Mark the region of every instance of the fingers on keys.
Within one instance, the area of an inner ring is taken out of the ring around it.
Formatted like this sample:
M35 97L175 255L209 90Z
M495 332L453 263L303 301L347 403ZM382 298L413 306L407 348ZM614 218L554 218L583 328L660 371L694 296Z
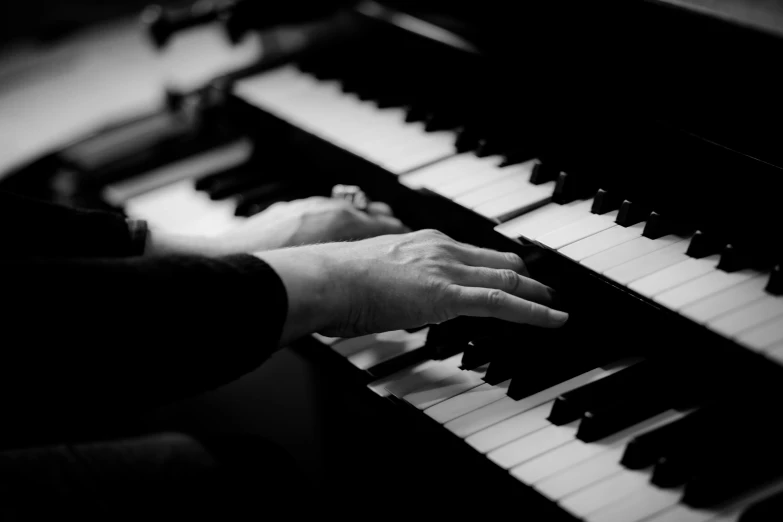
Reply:
M456 315L465 315L477 317L493 317L512 322L550 328L556 328L562 326L568 320L568 314L564 312L555 310L541 304L521 298L498 289L490 288L464 287L460 286L456 288L453 305Z
M498 269L482 267L460 267L457 273L457 281L460 285L470 287L479 287L496 289L524 299L547 305L554 303L555 291L551 288L539 282L524 276L509 268L503 269Z

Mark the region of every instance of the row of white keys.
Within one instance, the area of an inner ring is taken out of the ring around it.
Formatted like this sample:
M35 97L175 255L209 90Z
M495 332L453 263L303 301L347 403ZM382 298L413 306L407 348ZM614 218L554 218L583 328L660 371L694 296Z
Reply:
M539 243L554 249L559 249L575 242L593 235L597 233L615 226L615 221L619 211L613 211L605 214L595 214L589 213L579 220L552 231L535 239Z
M719 316L707 322L709 328L727 337L735 337L742 332L772 320L783 321L783 297L766 294L746 305Z
M637 435L644 433L682 418L683 413L669 410L628 428L603 440L590 443L584 443L578 440L571 444L580 444L586 446L580 451L571 450L565 445L555 450L556 454L548 459L553 462L554 472L544 473L529 484L553 501L559 501L586 489L592 485L618 474L625 470L620 463L627 442ZM520 471L511 471L517 476L523 473L520 466Z
M426 188L444 194L438 189L463 180L482 180L485 173L496 168L500 160L495 157L479 158L472 154L462 153L433 164L426 166L409 173L401 175L399 179L401 184L413 189Z
M605 276L621 284L627 285L636 280L688 259L686 253L689 243L689 239L683 238L682 240L634 259L603 272Z
M472 411L445 422L444 427L454 434L464 438L470 436L498 423L549 402L562 394L609 375L618 369L616 368L597 368L534 394L520 400L515 400L509 397L504 397L499 400L483 406Z
M621 431L591 443L586 443L580 440L573 440L551 451L544 452L512 468L510 473L519 480L531 486L569 469L586 460L616 447L622 447L630 441L633 437L652 430L681 418L684 414L668 411L629 427Z
M709 295L686 306L680 310L681 314L696 322L703 324L733 310L762 299L765 294L764 289L767 283L766 275L761 274L743 282Z
M185 179L158 189L135 196L125 201L125 211L131 217L148 220L150 224L170 232L197 235L213 235L222 233L242 220L234 215L235 206L233 200L212 201L205 193L196 191L192 180Z
M465 415L462 421L458 418L445 426L453 431L455 424L460 425L463 434L468 426L474 428L485 425L482 429L475 431L466 437L466 442L480 452L487 453L541 429L549 427L549 423L546 419L557 396L568 391L605 377L626 366L629 362L623 361L604 369L597 369L578 376L512 404L504 402L508 397ZM501 465L509 461L496 455L491 458ZM503 419L497 420L502 416L507 416ZM517 464L513 462L507 467ZM570 430L565 426L563 430Z
M783 318L779 317L773 317L773 318L756 326L750 328L742 332L736 336L737 341L745 346L754 350L764 352L771 351L775 348L777 344L783 342Z
M586 518L590 522L715 522L736 522L744 511L750 506L783 490L783 482L777 482L759 488L733 501L727 506L714 509L697 509L678 503L682 495L682 489L660 489L650 485L635 491L620 501L609 505Z
M439 381L429 383L401 397L407 402L418 409L424 410L469 390L477 387L483 384L483 378L489 365L485 365L474 370L461 370Z
M581 261L589 257L619 245L641 237L644 230L645 223L640 223L627 227L623 227L616 224L602 231L560 248L559 252L565 256L575 261Z
M591 211L592 199L574 201L563 205L551 203L507 222L495 228L495 230L508 237L515 239L522 237L532 241L555 230L584 218Z
M715 255L702 258L686 257L681 261L634 281L628 287L647 297L652 298L665 291L679 286L705 274L716 271L720 256Z
M393 359L422 347L426 344L427 329L412 333L404 331L395 331L375 334L375 341L364 349L353 353L347 356L348 361L357 368L363 370L369 369L376 365ZM336 344L332 349L339 350L340 345Z
M455 154L453 133L444 131L433 133L426 132L421 123L405 123L403 110L397 109L380 109L351 95L343 93L336 82L321 82L289 65L252 77L240 80L235 87L235 93L250 103L262 108L395 173L400 174Z

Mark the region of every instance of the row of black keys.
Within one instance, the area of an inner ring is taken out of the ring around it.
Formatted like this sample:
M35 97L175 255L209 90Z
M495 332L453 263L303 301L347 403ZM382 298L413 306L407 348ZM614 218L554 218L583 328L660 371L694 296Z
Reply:
M389 53L387 49L368 47L310 57L297 64L302 71L322 80L338 81L346 93L374 103L380 108L401 106L406 112L408 122L421 121L429 131L454 130L457 135L454 148L459 152L472 152L479 156L500 155L510 164L536 158L542 159L548 171L542 178L551 179L563 171L570 173L568 188L560 197L564 200L587 196L604 187L619 198L635 201L640 215L655 210L678 221L689 221L696 228L711 230L721 240L772 256L779 255L781 246L770 233L779 219L774 197L766 188L777 178L761 179L772 171L718 147L709 146L700 140L653 127L612 129L611 139L598 121L583 125L581 118L565 121L554 115L535 116L536 108L528 102L524 110L514 110L515 102L525 104L524 92L506 93L491 80L495 75L486 64L476 65L475 60L435 62L424 55Z
M636 437L627 446L621 463L630 470L653 467L652 484L662 488L684 487L683 502L694 507L715 506L783 474L783 443L776 428L776 398L726 360L703 361L670 354L643 358L628 358L629 364L611 375L558 396L547 419L554 425L564 425L580 419L576 437L587 443L594 442L669 410L694 411L677 421ZM473 335L473 341L455 340L480 325L491 326L487 320L468 320L454 326L448 324L431 327L428 344L441 345L441 358L463 350L462 368L466 370L489 364L484 381L494 386L511 378L508 396L520 400L625 355L633 356L635 350L603 349L587 341L575 345L575 337L533 328L508 326L502 335Z

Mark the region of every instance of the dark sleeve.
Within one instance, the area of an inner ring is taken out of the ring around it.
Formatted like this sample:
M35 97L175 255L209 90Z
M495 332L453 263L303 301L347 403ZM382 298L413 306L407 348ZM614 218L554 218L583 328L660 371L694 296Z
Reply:
M54 256L61 257L121 257L139 255L143 252L146 230L144 222L126 219L123 215L94 210L77 209L48 203L0 191L0 254L4 257Z
M248 254L215 259L186 256L82 260L0 261L3 272L2 351L0 362L0 409L3 413L4 426L44 432L74 423L106 420L110 417L126 415L222 385L254 369L276 350L287 311L287 294L281 279L266 263Z

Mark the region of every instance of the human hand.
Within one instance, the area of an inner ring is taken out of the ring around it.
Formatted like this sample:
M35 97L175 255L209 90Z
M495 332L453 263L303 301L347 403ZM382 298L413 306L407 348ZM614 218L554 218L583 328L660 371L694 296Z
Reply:
M288 202L275 203L262 212L253 216L222 234L213 237L199 238L166 234L153 230L151 243L148 247L148 253L188 253L215 256L254 252L308 244L361 239L386 234L404 233L409 230L393 215L389 206L381 202L370 202L366 212L360 211L346 200L321 197L312 197Z
M458 242L437 231L426 230L403 235L385 236L352 243L335 243L266 252L255 254L275 269L285 284L289 300L289 311L281 342L285 343L307 333L317 332L331 336L350 337L359 335L440 323L459 316L492 317L514 322L552 328L562 326L568 318L567 313L552 309L554 290L527 277L523 262L517 255L484 249Z

